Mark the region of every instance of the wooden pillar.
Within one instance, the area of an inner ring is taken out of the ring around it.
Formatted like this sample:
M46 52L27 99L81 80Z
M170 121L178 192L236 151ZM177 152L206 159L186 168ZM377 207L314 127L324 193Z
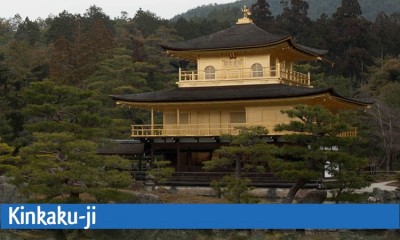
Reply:
M279 59L277 59L276 62L276 75L279 79L281 76L280 77L281 73L281 72Z
M153 164L155 156L154 155L154 141L151 141L151 161Z
M177 116L177 130L176 135L178 135L179 137L180 133L180 110L178 107L176 112Z
M179 139L177 139L176 146L177 163L177 171L182 171L182 164L180 154L180 144Z
M151 134L153 137L154 133L154 110L155 109L151 108Z

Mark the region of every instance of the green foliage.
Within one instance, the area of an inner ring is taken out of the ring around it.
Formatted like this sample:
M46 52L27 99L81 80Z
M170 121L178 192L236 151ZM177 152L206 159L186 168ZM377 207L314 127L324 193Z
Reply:
M225 176L219 181L213 180L210 185L216 193L218 197L223 197L227 199L233 203L256 203L257 199L248 192L250 190L249 185L251 182L251 180L246 178L242 179L237 179L232 176Z
M277 154L280 159L271 163L272 169L282 177L297 182L287 196L288 203L292 201L297 192L307 181L320 179L322 171L326 170L331 174L336 181L331 185L339 189L335 197L336 201L340 201L343 191L364 187L369 185L368 179L359 172L367 166L368 162L359 151L356 146L360 144L360 140L356 138L352 139L347 139L339 136L340 133L350 130L350 125L357 115L344 113L333 114L326 109L320 106L316 106L296 105L293 110L281 111L289 116L292 120L287 124L280 124L275 127L275 131L289 131L294 133L283 137L288 143L279 148Z
M18 156L13 155L14 149L14 148L5 143L2 142L0 137L0 176L2 176L6 174L19 167L20 163L20 157Z
M97 154L98 141L108 136L106 127L111 120L100 116L101 102L97 101L93 92L79 89L71 86L59 85L49 81L35 82L23 91L22 96L26 104L22 111L26 119L25 129L29 130L32 135L32 142L20 149L21 162L20 167L12 171L13 181L24 195L33 201L51 201L78 202L82 201L82 193L88 193L95 197L95 191L105 191L109 189L118 189L128 186L132 180L130 173L130 164L125 159L114 156L102 156Z
M108 203L112 202L123 203L137 203L138 201L136 196L131 193L127 192L114 190L110 189L94 189L94 191L90 191L90 192L96 199L96 203Z
M185 13L176 16L171 20L176 20L177 18L182 17L188 20L193 19L201 19L209 16L211 12L218 12L211 14L214 16L223 9L232 9L230 15L228 12L224 12L225 14L224 19L230 19L230 23L234 23L240 16L240 11L239 9L245 5L250 6L258 1L256 0L240 0L225 4L215 4L203 5L189 10ZM363 16L367 19L371 21L382 11L388 14L399 12L400 8L395 0L382 0L378 1L364 0L358 0L362 10ZM309 6L308 12L310 19L316 19L324 13L331 16L341 5L342 0L331 0L327 1L315 0L305 0ZM270 10L273 16L276 16L282 13L282 7L280 3L283 0L267 0L270 6Z
M175 170L175 169L171 167L167 167L172 163L170 161L159 159L161 160L156 159L152 164L150 171L148 171L148 175L149 173L153 178L154 176L155 183L158 184L163 183L167 181L171 178L173 173Z
M221 180L212 182L211 184L218 196L222 195L234 203L248 203L254 200L247 192L249 189L250 180L246 178L244 180L241 176L242 171L269 172L269 163L274 157L275 146L267 143L263 136L267 136L267 130L263 127L257 127L239 128L239 134L235 136L226 136L230 141L230 145L221 147L215 151L217 157L215 157L211 160L204 163L204 169L209 170L228 169L234 166L235 169L234 176L224 176Z
M215 157L211 160L204 163L204 169L209 171L218 169L235 167L235 177L239 179L243 168L244 170L248 171L269 172L269 167L268 163L273 157L273 153L275 149L274 145L266 143L266 139L261 138L267 135L267 130L262 127L252 127L248 128L239 128L239 134L236 136L225 136L230 139L230 145L221 147L215 151L217 157Z
M146 37L155 32L159 27L167 25L167 21L159 18L157 15L149 11L145 11L140 8L135 14L133 21L134 21L138 28L143 34Z

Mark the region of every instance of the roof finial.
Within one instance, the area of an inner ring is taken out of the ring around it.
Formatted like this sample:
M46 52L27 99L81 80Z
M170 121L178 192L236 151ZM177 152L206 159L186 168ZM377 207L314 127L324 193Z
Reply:
M246 24L254 22L248 17L252 14L251 13L250 9L245 6L242 9L243 14L243 18L239 19L238 18L237 24Z
M250 17L251 13L251 12L249 8L247 8L244 4L244 7L242 9L243 15L244 13L244 18L248 18L249 15Z

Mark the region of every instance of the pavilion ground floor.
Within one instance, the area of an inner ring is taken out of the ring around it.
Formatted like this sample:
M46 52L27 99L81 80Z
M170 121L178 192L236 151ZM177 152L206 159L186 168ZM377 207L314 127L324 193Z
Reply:
M180 186L209 186L212 180L219 180L224 176L234 174L234 166L218 169L214 171L205 171L203 168L204 162L212 159L215 154L214 151L223 146L229 145L229 142L219 137L160 137L158 138L144 138L122 141L110 148L101 150L101 154L108 154L121 155L126 157L132 159L132 173L136 180L140 180L145 181L149 168L155 167L155 162L163 160L170 160L170 166L175 170L171 177L166 184ZM272 173L243 172L241 176L251 179L252 186L267 187L291 187L294 182L289 182ZM276 144L280 144L279 136L267 136L266 141ZM312 187L318 186L318 180L309 183L307 186Z

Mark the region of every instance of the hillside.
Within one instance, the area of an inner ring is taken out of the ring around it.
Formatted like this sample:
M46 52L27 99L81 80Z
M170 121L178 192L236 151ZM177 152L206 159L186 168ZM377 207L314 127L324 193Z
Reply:
M203 5L193 9L191 9L184 13L178 15L173 18L173 20L183 17L186 19L200 18L201 19L206 17L211 18L217 18L222 21L228 21L230 22L235 21L240 14L240 8L245 5L249 7L257 0L240 0L226 4L215 4ZM371 21L374 21L377 14L382 11L386 12L389 15L395 12L400 12L400 5L398 0L359 0L365 18ZM318 0L306 0L309 4L308 14L311 19L317 19L324 13L330 16L341 5L341 0L328 0L324 1ZM280 0L268 0L272 14L275 16L282 12L282 8L280 4Z

